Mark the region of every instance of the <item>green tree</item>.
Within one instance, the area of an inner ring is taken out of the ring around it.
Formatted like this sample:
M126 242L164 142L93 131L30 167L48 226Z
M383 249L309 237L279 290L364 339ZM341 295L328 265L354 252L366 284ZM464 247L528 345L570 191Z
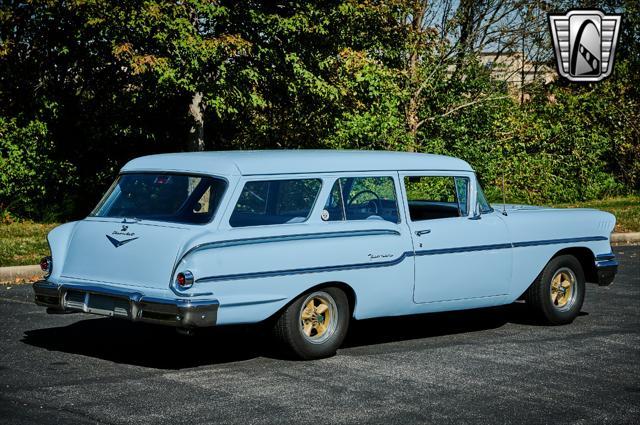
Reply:
M73 170L71 163L56 161L51 158L53 143L48 133L46 125L38 121L33 121L22 127L17 124L15 120L6 120L0 117L0 212L9 211L24 217L53 220L60 211L53 210L49 207L52 201L64 204L64 191L72 186Z
M65 165L64 193L75 205L74 216L84 216L126 160L145 154L171 151L261 148L348 148L416 151L456 155L471 162L486 179L489 195L506 174L510 200L528 202L584 199L638 190L640 171L638 78L638 5L631 0L600 2L605 11L625 12L618 59L611 79L583 86L559 79L548 84L538 80L514 89L487 62L490 56L523 58L540 66L554 66L545 13L589 2L559 1L490 0L481 2L450 0L348 0L272 2L218 0L121 0L8 0L0 4L0 119L11 129L10 145L31 151L42 143L38 156ZM21 183L29 194L28 181L13 177L2 182L16 194ZM52 176L45 187L60 186ZM511 71L516 78L524 66ZM46 133L33 130L42 125Z
M206 108L210 106L219 118L236 113L241 109L265 103L260 94L255 90L257 75L249 60L251 45L230 23L231 5L206 0L189 0L180 2L164 1L146 1L140 6L139 2L96 2L96 12L107 22L120 22L111 37L114 56L135 82L138 75L151 74L153 85L168 92L189 97L189 104L183 106L191 121L187 149L196 151L205 149L204 129Z

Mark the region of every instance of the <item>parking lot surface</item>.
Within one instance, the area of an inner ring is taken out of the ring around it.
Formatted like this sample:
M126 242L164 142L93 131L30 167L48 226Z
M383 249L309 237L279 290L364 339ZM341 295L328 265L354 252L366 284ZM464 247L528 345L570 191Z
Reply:
M612 287L588 286L583 312L572 325L557 327L540 326L531 320L524 304L479 310L354 322L344 346L335 357L309 362L285 360L274 351L264 328L221 328L193 337L180 336L172 329L79 314L51 315L33 304L31 286L0 286L0 423L105 423L109 424L204 423L246 424L295 423L378 423L382 424L439 423L640 423L640 247L625 246L614 250L622 266Z

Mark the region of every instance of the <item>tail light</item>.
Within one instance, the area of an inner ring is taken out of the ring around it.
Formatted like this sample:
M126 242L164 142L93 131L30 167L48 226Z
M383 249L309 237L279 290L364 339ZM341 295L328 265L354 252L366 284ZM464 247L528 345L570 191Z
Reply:
M48 256L42 258L40 262L40 266L41 270L45 273L45 277L47 277L51 274L52 270L52 257Z
M176 278L176 282L178 286L184 289L186 289L192 286L194 282L194 277L192 273L192 272L188 271L181 272L177 274Z

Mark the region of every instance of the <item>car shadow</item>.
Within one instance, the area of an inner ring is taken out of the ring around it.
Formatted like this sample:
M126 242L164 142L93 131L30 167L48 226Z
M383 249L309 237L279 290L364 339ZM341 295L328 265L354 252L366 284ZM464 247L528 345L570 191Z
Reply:
M546 326L538 321L524 302L517 302L512 304L503 306L469 310L384 318L378 318L352 322L348 336L343 344L344 348L396 342L407 340L427 338L464 333L468 333L500 328L508 323L529 326ZM587 315L588 313L580 311L579 316Z
M26 331L22 342L29 345L55 351L83 355L119 363L159 369L179 369L247 360L258 357L288 359L287 355L275 350L266 325L242 326L228 326L201 330L193 336L181 335L173 328L106 318L93 318L79 321L67 326L32 330ZM347 348L481 331L499 328L508 323L537 326L525 304L516 303L505 306L463 311L353 321L342 347Z
M174 328L107 318L92 318L78 321L67 326L30 330L24 332L23 343L48 350L82 355L125 364L161 369L178 369L245 360L264 355L259 349L263 338L260 327L247 327L231 326L208 329L191 336L178 333Z

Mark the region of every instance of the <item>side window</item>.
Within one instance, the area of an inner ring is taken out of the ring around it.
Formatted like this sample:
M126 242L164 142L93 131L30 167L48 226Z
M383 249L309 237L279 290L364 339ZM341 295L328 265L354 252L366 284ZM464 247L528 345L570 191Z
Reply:
M306 221L313 207L321 186L321 181L317 179L296 179L290 180L254 181L246 183L239 197L230 219L230 226L235 227L240 227L275 224L298 223Z
M326 202L322 217L324 221L358 220L384 220L397 223L399 218L396 193L393 177L361 177L341 178L337 180L332 188L329 198Z
M464 216L468 215L468 197L469 179L461 177L441 176L410 176L405 178L405 187L407 195L410 217L412 221L417 221L444 218Z
M247 182L244 187L235 207L234 213L238 213L266 214L267 202L270 187L270 182L264 181L255 181L253 182Z
M315 201L320 189L321 181L316 179L301 179L297 180L289 180L279 181L278 190L274 193L275 197L275 213L280 216L307 217Z

